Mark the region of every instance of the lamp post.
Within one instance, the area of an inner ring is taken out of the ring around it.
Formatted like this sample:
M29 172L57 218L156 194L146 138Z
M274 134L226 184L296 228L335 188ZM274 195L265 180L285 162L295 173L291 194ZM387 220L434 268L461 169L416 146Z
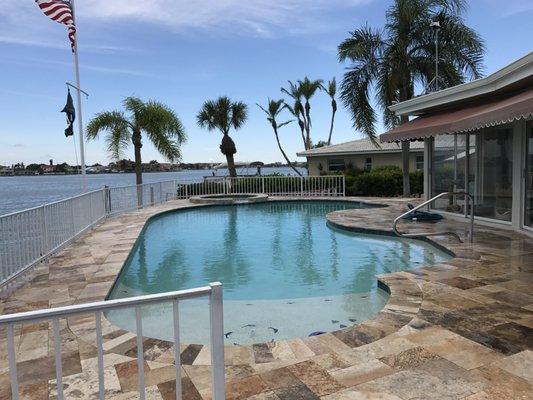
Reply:
M432 22L431 22L430 26L435 33L435 79L434 77L435 83L435 91L439 91L439 79L438 66L439 62L438 45L439 32L441 28L440 22L438 21L434 21Z

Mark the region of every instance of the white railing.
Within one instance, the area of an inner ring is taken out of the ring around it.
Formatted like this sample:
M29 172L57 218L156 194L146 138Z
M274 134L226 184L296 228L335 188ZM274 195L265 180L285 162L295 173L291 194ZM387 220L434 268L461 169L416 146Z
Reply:
M63 386L62 357L60 326L60 320L75 316L90 314L94 315L95 321L96 345L97 349L98 399L104 399L105 395L104 368L104 355L102 329L102 314L107 311L129 308L135 308L136 324L136 337L139 399L145 399L144 357L142 334L142 307L149 304L172 303L173 307L174 351L176 390L176 399L181 400L181 372L180 349L179 316L179 304L181 300L208 296L210 311L210 337L212 388L212 399L221 400L225 398L223 315L223 303L222 284L214 283L206 287L152 295L128 298L92 303L0 316L0 328L6 328L7 347L12 400L19 400L19 391L17 369L17 354L14 334L16 325L31 323L51 323L53 338L55 362L57 397L60 400L64 399ZM43 337L43 341L48 341L48 337Z
M8 215L0 216L0 287L14 280L30 267L43 260L64 246L76 237L106 217L105 200L105 190L98 190L74 197Z
M177 182L173 180L139 185L118 187L106 188L107 192L106 199L106 210L109 215L114 215L138 209L176 199L177 193Z
M260 194L265 194L273 196L313 196L330 197L345 196L345 178L342 174L332 176L275 176L237 177L233 178L229 177L218 177L208 178L201 182L188 182L180 181L177 185L177 197L183 199L201 195L224 194L245 194L249 193Z

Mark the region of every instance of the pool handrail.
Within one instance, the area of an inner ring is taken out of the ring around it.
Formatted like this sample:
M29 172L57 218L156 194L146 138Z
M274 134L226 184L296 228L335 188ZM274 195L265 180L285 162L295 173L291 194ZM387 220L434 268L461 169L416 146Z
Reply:
M407 211L396 218L393 223L393 231L397 236L409 238L417 238L431 236L440 236L447 235L455 237L459 242L464 243L457 233L449 231L418 233L405 233L398 230L397 224L401 219L430 204L439 198L451 196L464 196L466 199L465 210L468 210L469 204L473 204L470 208L470 213L469 242L473 244L474 230L474 204L473 197L468 193L464 191L452 191L441 193Z

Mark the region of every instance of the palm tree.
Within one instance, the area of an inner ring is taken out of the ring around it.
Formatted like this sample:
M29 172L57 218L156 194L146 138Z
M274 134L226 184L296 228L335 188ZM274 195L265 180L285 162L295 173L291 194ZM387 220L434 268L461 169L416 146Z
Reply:
M123 99L123 105L129 116L121 111L111 111L98 113L89 123L87 127L87 138L94 141L102 131L107 133L106 140L108 150L114 159L120 159L123 152L132 144L134 148L136 181L137 185L142 184L142 164L141 153L143 134L165 158L172 162L180 160L181 156L180 146L187 140L184 128L180 120L173 110L161 103L154 101L145 102L134 96Z
M284 100L273 100L269 99L267 109L258 104L256 105L267 115L267 119L270 123L273 129L279 149L285 159L290 167L298 174L296 175L302 176L300 172L294 167L283 149L281 145L278 133L278 129L293 122L292 120L286 121L282 123L278 123L276 119L281 111L284 109Z
M242 102L235 102L224 95L216 100L206 101L197 116L197 123L202 128L206 128L210 131L218 129L223 135L220 147L221 152L226 156L227 163L229 172L231 177L237 177L233 155L237 152L235 144L229 134L231 128L238 129L243 126L247 118L247 105Z
M285 103L284 107L297 119L299 125L304 146L305 150L307 150L311 147L306 139L305 132L306 121L304 108L302 102L302 94L300 90L299 86L288 80L289 85L289 89L281 88L281 92L287 94L294 102L292 106L286 103Z
M306 139L308 148L311 148L311 135L310 133L312 125L311 121L310 112L311 109L310 100L314 95L316 91L320 89L323 83L323 80L317 80L311 81L307 76L302 80L298 80L299 91L305 100L305 121Z
M395 0L386 12L386 24L383 30L373 29L367 26L355 30L338 47L339 62L351 61L341 85L341 98L344 104L351 113L354 127L363 131L371 140L376 141L375 125L376 121L376 113L369 100L371 93L375 93L377 101L377 108L383 112L383 120L388 129L408 121L408 117L402 116L399 120L388 108L392 103L405 101L413 97L416 84L424 88L435 76L435 54L434 33L429 29L430 21L439 21L441 26L439 34L439 81L442 87L452 86L473 78L480 78L484 48L483 42L476 32L464 24L462 17L465 7L465 0ZM403 192L405 197L410 194L409 179L409 142L405 140L402 144L403 170Z
M331 145L331 141L334 125L335 117L337 110L336 94L337 90L336 78L335 77L330 81L329 81L327 86L321 85L322 90L323 90L329 95L331 99L332 113L330 128L327 144L328 146Z

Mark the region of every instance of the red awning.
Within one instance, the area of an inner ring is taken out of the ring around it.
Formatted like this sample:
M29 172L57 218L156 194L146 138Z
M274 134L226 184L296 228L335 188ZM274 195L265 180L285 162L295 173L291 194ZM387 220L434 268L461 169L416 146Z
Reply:
M380 136L380 142L390 142L421 139L441 134L448 134L466 132L490 126L498 125L533 116L533 88L513 96L488 102L478 105L466 107L458 110L448 111L422 116L403 124Z

